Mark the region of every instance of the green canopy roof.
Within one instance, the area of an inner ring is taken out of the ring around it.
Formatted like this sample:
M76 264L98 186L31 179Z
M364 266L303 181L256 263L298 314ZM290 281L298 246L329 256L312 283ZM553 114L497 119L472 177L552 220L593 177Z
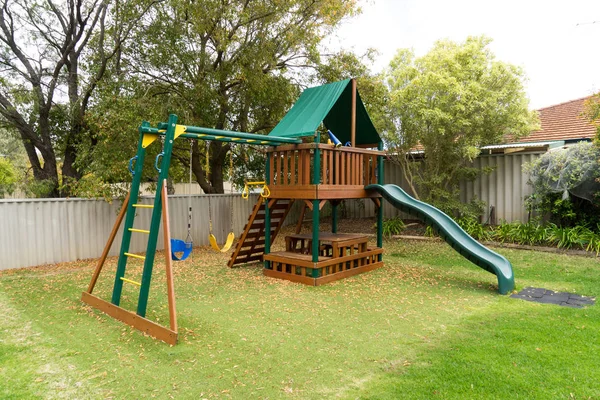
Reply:
M350 141L352 90L351 79L346 80L307 89L301 94L298 100L274 129L270 132L269 136L296 138L304 136L312 136L322 122L343 144ZM360 96L357 91L356 104L356 145L379 144L380 138L365 108Z

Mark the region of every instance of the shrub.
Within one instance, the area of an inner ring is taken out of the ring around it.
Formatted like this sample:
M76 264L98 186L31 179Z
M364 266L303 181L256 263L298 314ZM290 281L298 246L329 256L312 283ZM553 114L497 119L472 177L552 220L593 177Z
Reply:
M489 241L492 237L490 231L482 224L478 222L475 218L467 217L463 217L456 220L456 221L461 228L472 237L477 240L484 241Z
M403 221L398 217L394 217L396 218L387 219L383 221L382 232L383 230L383 236L389 237L400 234L406 227Z

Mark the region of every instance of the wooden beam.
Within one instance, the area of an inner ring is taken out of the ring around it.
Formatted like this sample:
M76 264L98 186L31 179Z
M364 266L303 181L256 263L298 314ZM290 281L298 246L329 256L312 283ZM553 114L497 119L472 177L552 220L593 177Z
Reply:
M381 207L381 203L379 199L380 198L371 198L371 200L376 204L374 205L378 208Z
M81 300L85 303L124 323L167 343L173 345L177 344L178 336L177 332L171 331L171 330L156 323L108 302L86 292L82 292L82 296Z
M356 80L351 78L351 113L350 130L351 144L354 148L356 144L356 97L357 99L356 92Z
M319 210L321 210L326 203L328 201L325 199L323 200L321 200L319 204Z
M164 240L164 249L165 263L167 286L168 302L170 322L170 327L171 331L176 332L178 331L176 312L175 295L173 277L171 251L171 240L168 203L167 181L166 178L163 182L161 193L162 197L162 216Z
M312 211L313 210L313 206L312 202L308 200L304 200L304 202L308 208Z
M268 202L268 206L270 210L273 206L275 202L277 202L278 199L272 199Z
M126 196L123 202L122 206L108 239L101 256L98 262L87 290L87 293L91 294L92 293L100 273L102 269L111 247L113 243L119 228L125 215L127 210L131 192L129 192Z

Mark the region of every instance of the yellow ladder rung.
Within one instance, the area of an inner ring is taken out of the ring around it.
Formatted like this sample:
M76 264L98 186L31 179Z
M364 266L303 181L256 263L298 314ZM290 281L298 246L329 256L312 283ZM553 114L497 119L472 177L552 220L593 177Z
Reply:
M120 278L120 279L125 282L126 282L139 286L141 286L141 283L136 281L131 280L123 277Z
M140 259L145 260L146 257L144 256L139 255L130 253L126 253L125 251L124 255L128 257L132 257Z
M139 229L133 228L129 228L128 230L132 232L135 232L148 234L151 232L148 230Z
M153 208L154 206L155 205L145 204L133 204L133 207L138 208Z

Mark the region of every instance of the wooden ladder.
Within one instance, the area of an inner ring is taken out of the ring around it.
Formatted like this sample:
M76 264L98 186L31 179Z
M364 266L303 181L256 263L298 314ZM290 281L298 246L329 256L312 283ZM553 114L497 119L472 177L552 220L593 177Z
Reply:
M258 201L254 207L242 234L230 259L227 266L232 267L239 264L244 264L257 261L261 261L265 250L265 205L263 197L259 197ZM273 243L282 226L284 221L290 210L293 203L293 199L270 199L271 225L271 243Z

